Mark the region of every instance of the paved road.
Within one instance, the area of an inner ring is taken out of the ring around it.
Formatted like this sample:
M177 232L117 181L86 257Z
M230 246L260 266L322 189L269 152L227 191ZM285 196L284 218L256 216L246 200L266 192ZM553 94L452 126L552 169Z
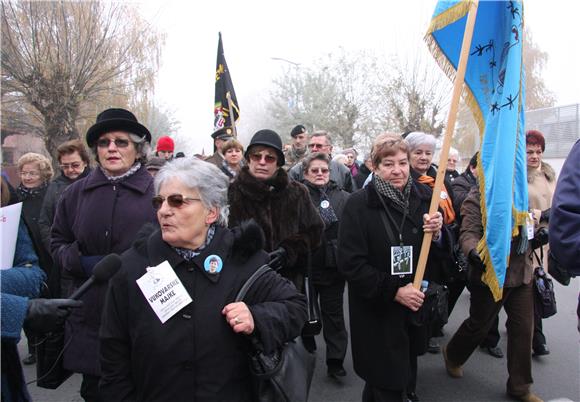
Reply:
M556 286L559 314L544 321L544 330L552 353L547 356L533 359L534 391L546 401L580 401L580 359L579 334L577 330L576 310L580 281L576 280L568 287ZM464 378L457 380L447 376L443 366L441 354L420 356L417 393L423 402L492 402L509 400L504 393L507 376L506 359L496 359L477 349L465 366ZM359 402L363 383L353 372L349 349L345 366L349 374L342 382L327 378L323 353L319 353L316 372L311 391L310 402ZM33 384L28 386L34 401L47 402L76 402L82 400L78 391L80 387L80 376L75 375L55 391L38 388ZM469 304L469 294L464 291L445 330L446 334L441 343L446 342L467 315ZM502 317L500 321L501 345L505 353L506 347L505 315L502 311ZM35 366L25 368L25 377L31 381L35 378ZM25 354L26 346L25 337L19 345L21 356ZM319 339L319 352L324 350L323 340Z

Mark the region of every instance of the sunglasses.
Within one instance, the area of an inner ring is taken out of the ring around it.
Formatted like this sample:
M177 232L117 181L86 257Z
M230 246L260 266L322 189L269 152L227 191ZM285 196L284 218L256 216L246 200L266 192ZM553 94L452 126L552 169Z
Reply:
M68 164L64 164L60 165L61 170L74 169L78 169L81 167L82 163L80 162L75 162Z
M112 140L104 138L103 139L99 139L96 143L98 148L107 148L109 147L111 142L113 142L117 148L125 148L129 146L129 140L125 139L116 139Z
M158 195L152 198L152 205L155 210L159 210L163 204L166 199L168 204L171 208L179 208L186 204L190 201L201 201L201 199L199 198L184 197L183 195L179 194L171 194L166 198L160 195Z
M311 174L318 174L320 173L325 174L329 173L329 169L327 168L311 168L310 171Z
M251 161L256 162L261 162L263 158L267 164L277 163L277 157L272 155L267 154L253 153L249 155Z

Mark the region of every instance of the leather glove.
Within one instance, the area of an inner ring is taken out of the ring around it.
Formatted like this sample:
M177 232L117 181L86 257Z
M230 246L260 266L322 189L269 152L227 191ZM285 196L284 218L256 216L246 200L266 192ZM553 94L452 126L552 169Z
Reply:
M551 208L549 208L547 209L542 211L540 217L540 222L549 222L549 220Z
M469 262L472 266L473 267L479 269L483 272L485 271L485 265L482 261L478 253L475 249L472 249L469 253L468 258Z
M32 299L28 301L28 307L26 316L24 322L26 328L38 333L42 333L54 331L62 325L70 312L69 308L77 308L82 306L82 301L67 299Z
M549 242L549 233L547 228L540 228L534 235L534 237L531 241L531 245L533 249L536 249L541 247Z
M269 254L270 260L269 264L271 268L277 271L281 270L282 269L286 266L287 262L287 254L286 250L282 247L280 247L270 253Z

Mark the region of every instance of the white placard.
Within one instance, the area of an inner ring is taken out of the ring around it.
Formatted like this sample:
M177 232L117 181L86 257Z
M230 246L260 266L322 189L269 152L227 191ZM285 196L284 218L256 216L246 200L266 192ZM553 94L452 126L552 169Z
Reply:
M170 318L185 306L192 302L192 299L170 265L168 261L167 260L155 267L147 267L147 273L136 281L146 299L162 323L166 322Z
M0 244L2 245L0 253L1 255L1 269L8 269L13 267L15 251L17 241L20 218L22 207L22 203L15 204L0 208L0 219L1 229L0 231L1 235Z

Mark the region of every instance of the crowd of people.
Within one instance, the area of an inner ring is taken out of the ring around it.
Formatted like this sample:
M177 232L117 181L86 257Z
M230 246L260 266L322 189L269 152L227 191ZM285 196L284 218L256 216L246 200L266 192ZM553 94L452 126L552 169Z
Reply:
M459 152L451 150L437 212L428 213L437 173L434 161L436 138L427 132L385 133L377 136L361 162L354 147L333 155L332 134L321 130L310 133L300 124L290 132L291 144L285 146L279 134L266 128L255 133L246 147L235 137L235 130L225 127L213 132L214 154L206 159L175 154L175 142L168 136L160 137L151 152L152 133L127 109L108 109L100 113L86 134L87 149L80 139L61 143L55 156L61 171L55 179L49 158L28 152L17 163L21 180L9 201L9 186L3 179L2 206L21 201L23 205L15 266L27 265L34 274L9 320L5 294L14 293L2 277L2 395L8 400L28 400L20 364L5 372L5 356L19 360L14 348L24 327L30 353L21 362L34 365L36 338L51 328L27 324L48 316L65 325L64 368L83 375L80 394L85 401L144 400L180 400L255 401L248 365L249 348L257 345L268 354L300 335L308 352L317 352L315 334L305 331L309 298L319 307L326 349L322 351L328 376L335 378L348 376L344 363L350 334L354 371L364 382L362 401L420 401L416 390L419 355L439 352L450 377L461 378L464 364L479 345L499 359L504 355L499 347L498 314L503 307L507 314L507 394L520 401L542 401L532 391L531 357L550 354L535 301L532 283L534 252L549 255L548 241L558 250L578 252L578 200L561 194L560 211L553 211L552 198L558 199L555 172L542 158L546 142L540 131L528 131L526 138L530 210L533 218L534 241L524 242L521 233L514 238L501 301L496 301L481 278L486 268L477 248L483 234L478 177L479 155L473 155L463 173L458 172ZM413 284L424 234L433 238L423 279L449 288L449 314L466 287L471 295L470 313L446 346L439 345L443 322L414 323L411 317L422 308L426 295ZM77 302L65 301L92 275L96 265L112 252L121 255L121 270L107 283L94 284ZM242 303L233 299L253 272L266 263L273 269L259 279ZM558 234L563 243L547 235L553 218L569 220L569 230ZM577 161L566 173L566 191L579 186ZM570 268L574 258L557 251L554 255ZM349 312L344 311L344 288L348 288ZM345 313L349 314L350 329L345 325ZM33 300L46 308L33 307Z

